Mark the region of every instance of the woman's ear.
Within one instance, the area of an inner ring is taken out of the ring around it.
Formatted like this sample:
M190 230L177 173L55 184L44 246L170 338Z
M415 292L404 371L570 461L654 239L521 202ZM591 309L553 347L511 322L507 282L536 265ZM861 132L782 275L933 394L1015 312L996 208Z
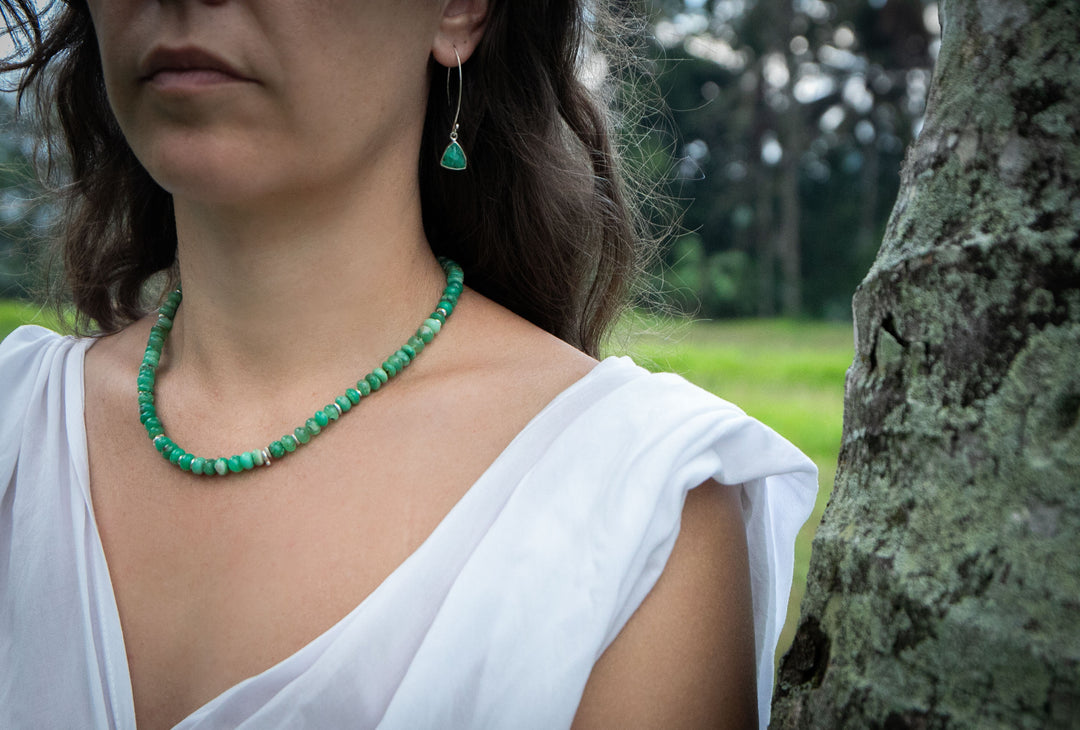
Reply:
M444 0L442 17L432 47L432 55L438 63L449 68L458 64L457 55L463 63L470 57L480 41L486 26L489 4L488 0Z

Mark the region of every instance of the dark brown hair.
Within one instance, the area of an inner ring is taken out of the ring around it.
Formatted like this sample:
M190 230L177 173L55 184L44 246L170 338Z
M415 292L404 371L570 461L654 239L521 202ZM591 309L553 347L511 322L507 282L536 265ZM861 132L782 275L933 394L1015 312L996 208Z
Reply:
M596 45L626 33L628 18L584 0L493 0L481 45L464 67L464 95L460 134L470 165L463 174L441 171L438 162L454 113L438 75L432 79L419 166L425 230L433 251L461 262L471 287L594 357L603 336L623 307L648 250L637 208L631 204L614 149L607 104L583 82L579 72L587 48L602 49L608 62L616 58L611 45ZM32 90L45 131L51 170L64 165L66 208L59 236L64 268L80 331L114 332L145 314L147 281L160 271L175 279L176 235L171 196L153 181L129 148L108 105L95 35L85 0L70 0L41 24L32 0L0 0L8 30L24 50L0 69L24 71L18 85L19 97Z

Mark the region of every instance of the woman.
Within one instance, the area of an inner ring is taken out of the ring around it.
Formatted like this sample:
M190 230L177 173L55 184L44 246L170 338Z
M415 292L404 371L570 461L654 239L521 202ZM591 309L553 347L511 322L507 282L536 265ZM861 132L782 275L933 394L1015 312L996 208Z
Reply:
M671 376L651 376L624 359L595 360L597 342L619 308L636 246L601 115L572 71L586 25L579 3L434 0L305 3L294 0L91 0L65 4L24 63L24 85L51 80L74 179L64 240L69 283L80 315L99 329L93 338L62 338L35 328L17 330L0 349L1 626L7 655L0 683L0 725L7 727L662 727L749 726L767 719L773 651L790 584L791 543L813 500L813 465L787 443L734 408ZM144 316L139 293L148 286L166 299L161 314ZM8 20L33 12L29 3L8 3Z

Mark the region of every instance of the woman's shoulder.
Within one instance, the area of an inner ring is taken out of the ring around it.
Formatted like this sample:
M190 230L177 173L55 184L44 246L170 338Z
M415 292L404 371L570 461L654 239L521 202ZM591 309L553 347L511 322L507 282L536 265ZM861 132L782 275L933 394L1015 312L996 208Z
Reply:
M92 341L58 334L39 326L22 326L10 333L0 344L0 489L5 484L17 458L25 429L44 427L62 429L69 398L76 394L81 397L82 373L82 354ZM34 437L37 443L44 443L44 433Z
M628 356L611 356L599 361L491 301L473 292L446 327L445 335L455 331L451 352L444 352L445 373L450 374L442 390L465 396L460 402L481 402L496 399L501 412L517 411L515 421L522 425L531 418L557 404L564 413L588 422L590 428L604 428L613 447L630 442L645 443L682 441L699 439L702 430L730 437L745 430L758 432L762 439L780 438L733 404L693 384L675 373L653 372L637 364Z
M63 340L73 338L67 338L47 328L36 325L29 324L17 327L0 341L0 357L4 358L1 362L7 362L9 357L15 357L17 352L24 354L32 350L39 350Z
M26 392L45 385L52 376L63 377L63 371L57 371L57 367L63 364L69 354L87 345L89 340L66 336L36 325L24 325L11 332L0 344L0 383L4 384L0 392L5 420L10 402Z
M0 419L7 424L13 417L13 411L20 402L26 402L35 393L44 391L52 385L62 386L65 379L77 375L81 378L81 360L77 372L69 370L68 365L72 354L80 355L94 341L90 338L81 338L66 336L36 325L24 325L11 332L0 344L0 382L3 386L0 390Z
M477 404L497 398L505 413L522 424L560 393L588 374L597 364L596 360L500 305L468 289L440 336L439 370L444 376L441 390L454 392L458 402Z

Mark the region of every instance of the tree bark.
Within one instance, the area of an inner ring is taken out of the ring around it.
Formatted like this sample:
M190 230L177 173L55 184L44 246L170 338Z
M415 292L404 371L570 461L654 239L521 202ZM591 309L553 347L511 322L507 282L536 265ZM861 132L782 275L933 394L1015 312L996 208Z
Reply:
M773 710L776 728L1021 728L1080 727L1080 172L1080 4L1073 0L943 0L944 33L924 128L905 161L901 191L877 259L855 296L856 356L847 380L843 442L835 489L814 543L807 591L795 643L781 663Z

